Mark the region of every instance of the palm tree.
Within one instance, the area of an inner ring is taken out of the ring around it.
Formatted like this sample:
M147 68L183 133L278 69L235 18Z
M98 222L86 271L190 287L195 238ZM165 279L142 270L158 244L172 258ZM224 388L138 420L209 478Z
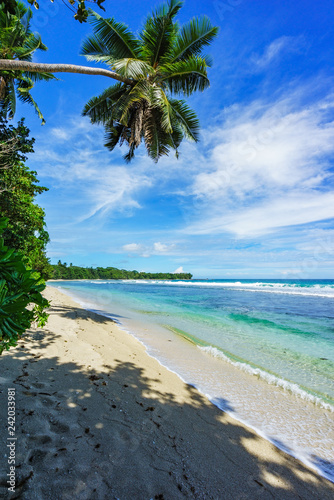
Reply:
M202 54L203 48L209 45L217 35L219 29L213 26L207 17L194 18L181 27L174 20L184 2L177 0L170 0L168 4L164 4L148 17L138 38L131 33L127 26L112 19L104 19L96 13L90 10L89 22L93 25L94 34L83 43L82 53L88 60L105 63L111 69L95 68L64 64L48 64L31 62L27 60L0 59L0 75L6 70L43 74L59 72L65 72L102 75L118 80L119 83L108 88L99 96L92 98L84 108L83 114L90 117L92 123L103 123L106 131L106 146L112 151L117 144L126 143L129 148L124 160L130 161L143 138L149 156L156 161L173 148L178 156L178 148L185 137L197 142L199 133L199 123L195 112L189 108L184 100L174 98L180 94L187 97L196 91L202 91L209 86L207 69L211 64L210 58Z
M23 3L18 2L11 11L3 9L0 13L0 57L6 60L14 60L31 61L33 53L37 50L47 50L47 47L43 44L39 35L33 34L30 30L30 22L32 15L31 9L26 8ZM55 78L52 74L45 72L38 73L13 69L0 72L0 96L2 113L12 119L16 109L16 94L21 101L32 104L44 124L44 120L41 112L29 91L34 87L34 82L44 80L46 81Z
M104 124L106 132L106 146L112 151L117 144L127 143L129 149L124 157L127 162L133 158L135 150L143 139L149 156L156 161L163 155L167 155L172 148L178 157L178 148L184 137L197 141L199 132L199 123L195 112L189 108L185 101L174 97L180 94L189 96L196 91L202 91L209 86L206 67L210 66L210 58L202 55L203 48L211 43L218 33L218 28L212 26L208 17L194 18L182 27L174 20L183 3L177 0L171 0L168 4L163 5L148 17L137 39L124 24L118 23L113 19L104 19L92 10L89 20L93 27L94 34L83 43L82 53L88 60L105 63L119 75L131 81L118 83L108 88L100 95L91 99L85 106L83 114L89 116L92 122Z

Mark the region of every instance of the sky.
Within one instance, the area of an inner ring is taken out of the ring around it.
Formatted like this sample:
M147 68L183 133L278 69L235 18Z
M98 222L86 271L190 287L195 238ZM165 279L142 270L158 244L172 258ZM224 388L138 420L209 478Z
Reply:
M111 153L104 146L104 130L80 115L85 103L113 83L104 76L57 74L59 81L38 84L32 92L46 119L44 127L28 105L20 105L16 118L24 116L35 140L35 153L29 156L28 167L37 171L40 184L50 189L36 200L45 209L47 228L51 239L47 253L53 264L60 260L82 266L111 266L132 270L156 272L190 271L195 278L278 278L287 279L334 278L334 197L333 174L334 142L334 70L334 4L332 0L296 0L232 0L212 1L186 0L179 14L181 25L194 16L207 15L220 30L218 38L207 51L213 58L213 66L209 70L210 88L188 99L188 103L198 114L201 124L200 143L183 142L178 161L173 153L156 164L147 157L144 147L140 147L134 161L128 166L122 159L125 150L118 147ZM91 31L90 25L76 22L61 1L40 0L40 10L34 12L32 28L40 33L49 51L36 53L35 61L94 65L79 55L81 43ZM105 1L106 17L114 17L138 33L145 17L160 3L153 0Z

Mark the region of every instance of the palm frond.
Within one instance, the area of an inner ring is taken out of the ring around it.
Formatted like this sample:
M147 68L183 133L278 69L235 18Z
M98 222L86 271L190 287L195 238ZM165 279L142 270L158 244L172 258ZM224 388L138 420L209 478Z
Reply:
M185 136L193 141L198 142L199 138L199 134L200 126L198 118L195 112L182 100L170 99L169 102L171 108L174 116L175 116L177 125L181 128ZM173 121L173 130L177 131L177 129Z
M161 113L156 109L148 109L144 115L143 125L144 133L144 140L148 155L156 162L158 162L159 158L164 155L168 155L169 147L172 146L171 141L170 134L164 133L159 125L161 120Z
M115 113L118 117L118 121L124 125L128 125L130 121L130 117L132 112L139 107L142 102L146 100L147 92L149 85L146 80L140 80L131 90L128 94L123 96L125 98L119 100L115 105Z
M8 115L9 119L13 119L14 116L16 111L16 96L15 87L13 81L9 81L8 83L7 81L7 89L6 96L4 102L5 107L8 111Z
M114 18L110 19L105 19L95 12L91 10L88 20L93 27L95 38L99 45L103 48L103 53L115 58L127 58L125 57L136 58L139 56L139 42L134 36L125 24L116 22ZM81 53L84 55L90 55L90 47L92 44L92 38L91 36L87 45L84 41Z
M173 20L184 3L178 0L170 0L168 4L164 4L151 15L146 21L143 29L140 35L143 45L142 56L154 67L158 64L160 60L165 54L169 52L175 38L177 30L177 27Z
M41 120L43 125L45 124L45 120L37 104L31 95L29 91L30 90L29 88L25 88L21 86L20 88L17 88L17 93L19 98L22 102L27 103L33 106L36 112Z
M173 50L173 54L169 61L171 63L194 56L200 55L203 47L210 45L214 39L218 34L219 28L212 25L208 17L204 16L200 18L194 18L184 25L182 27L176 38Z
M105 131L105 140L104 144L111 152L120 141L121 138L125 131L125 127L124 126L120 124L115 124L117 125L112 125L106 126Z
M184 61L180 61L170 64L166 64L160 68L161 80L166 84L172 93L182 93L188 96L197 91L203 91L209 86L209 82L206 69L207 65L205 59L198 56L193 56Z
M207 54L201 56L203 60L204 60L207 67L211 67L213 63L213 59L211 55Z
M85 116L89 116L92 123L102 123L104 124L110 122L112 119L112 108L118 100L123 96L127 89L125 85L121 83L116 84L111 86L104 91L98 96L92 98L88 101L83 110L82 115Z
M184 137L184 134L181 127L180 127L178 123L173 124L173 132L171 135L171 139L173 147L176 151L180 145Z
M139 59L129 58L125 58L117 60L113 64L113 68L119 75L136 80L144 79L153 74L154 74L154 70L151 65L146 62Z
M173 132L172 123L172 110L170 104L170 102L165 93L160 87L155 87L153 90L154 99L153 102L153 107L159 108L161 115L161 121L160 125L164 132L168 134Z
M179 157L179 153L178 149L184 137L184 134L181 127L180 126L177 122L173 122L173 133L169 135L170 139L171 146L175 151L175 155L178 160Z
M40 35L30 34L25 40L23 46L15 48L16 57L22 60L31 61L33 52L37 50L37 49L46 51L47 48L42 42Z
M85 56L87 60L92 61L99 62L103 62L111 66L114 60L114 57L111 57L107 48L104 44L100 43L100 41L94 36L88 36L83 43L82 48L80 54Z
M22 74L18 80L17 90L20 91L23 89L24 91L32 89L34 85L31 79L28 77L23 73Z
M129 148L128 152L123 156L123 160L124 159L126 163L130 163L132 159L133 159L135 155L134 154L136 147L134 143L130 145Z
M45 72L41 72L41 73L25 71L24 74L34 82L43 81L56 80L60 80L56 77L51 73Z
M16 15L20 20L21 23L25 30L25 32L27 35L30 29L30 22L33 16L31 8L26 8L22 2L18 2L17 4Z

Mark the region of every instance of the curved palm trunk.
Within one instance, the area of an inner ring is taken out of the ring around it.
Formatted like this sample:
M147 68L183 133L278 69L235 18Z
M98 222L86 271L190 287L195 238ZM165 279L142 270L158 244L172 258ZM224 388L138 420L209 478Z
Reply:
M39 63L7 59L0 59L0 70L13 70L34 72L41 73L47 72L50 73L62 72L69 73L77 73L91 75L99 75L109 77L129 85L133 84L133 81L127 78L123 77L112 71L100 68L94 68L83 66L67 64L59 64Z

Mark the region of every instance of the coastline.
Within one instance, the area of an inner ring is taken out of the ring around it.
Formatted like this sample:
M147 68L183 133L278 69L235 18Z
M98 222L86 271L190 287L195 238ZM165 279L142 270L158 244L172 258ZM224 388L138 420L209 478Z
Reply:
M297 460L283 452L249 428L215 406L193 387L184 383L180 378L146 353L144 346L131 335L120 329L114 321L86 310L55 288L47 287L45 295L52 303L49 322L44 331L36 329L14 348L1 356L1 391L4 399L9 387L16 387L17 455L17 493L22 499L54 498L54 492L58 491L58 498L100 498L139 499L216 498L233 499L276 498L331 499L334 494L334 485ZM4 480L8 466L2 457L0 493L6 493ZM8 410L3 404L1 412ZM4 450L6 436L2 438Z

